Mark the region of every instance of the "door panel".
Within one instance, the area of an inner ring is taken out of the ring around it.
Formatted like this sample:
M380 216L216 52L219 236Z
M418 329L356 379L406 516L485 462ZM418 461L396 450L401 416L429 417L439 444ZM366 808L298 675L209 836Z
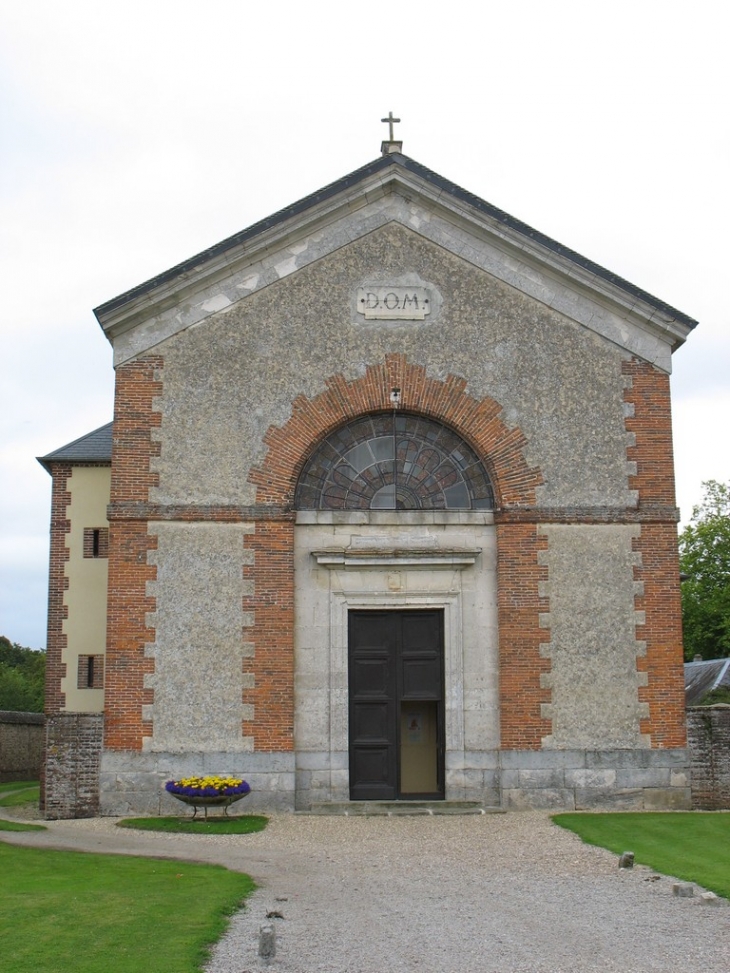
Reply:
M401 797L443 797L443 612L434 610L403 611L353 611L349 613L350 775L351 800L392 800Z
M402 659L402 686L401 699L431 699L435 700L441 698L441 659Z
M352 662L355 668L354 679L360 693L374 696L379 695L385 697L390 696L391 663L389 658L369 658L355 657Z
M389 741L391 718L390 709L391 705L389 701L382 703L371 702L373 703L355 702L353 712L357 731L354 737L354 742L358 743L381 744L387 746Z

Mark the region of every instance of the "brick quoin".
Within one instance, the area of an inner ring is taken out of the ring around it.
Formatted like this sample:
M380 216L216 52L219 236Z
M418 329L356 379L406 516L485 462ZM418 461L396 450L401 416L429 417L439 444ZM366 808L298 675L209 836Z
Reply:
M639 700L649 704L649 718L641 721L641 732L651 734L652 747L682 747L686 745L685 699L681 608L676 525L643 524L639 538L634 538L633 548L641 554L641 566L634 568L635 580L644 582L644 595L635 597L636 609L645 612L645 624L636 626L636 638L646 642L646 655L637 657L637 670L648 672L648 686L639 688Z
M622 372L630 380L624 392L624 400L633 406L634 416L628 415L625 421L627 431L635 435L635 445L627 447L627 460L637 462L637 474L629 477L629 487L639 491L639 505L664 504L675 506L675 493L670 390L669 376L647 363L633 359L622 363Z
M50 557L45 694L45 712L47 716L54 716L61 712L65 705L65 694L60 691L61 679L66 676L66 666L63 660L63 653L67 645L67 637L63 631L63 624L69 610L64 603L64 594L68 587L65 569L70 553L66 542L71 529L71 523L67 516L71 498L68 481L72 478L72 468L69 464L53 463L51 467L52 473L52 490L50 536Z
M151 725L142 719L142 705L153 703L153 690L144 689L144 674L154 670L154 660L144 656L145 643L154 642L155 632L146 625L146 614L155 611L156 599L146 595L146 583L156 579L156 567L148 564L148 552L156 548L157 538L148 534L147 520L114 520L115 504L132 501L145 502L149 500L149 488L158 483L158 475L150 471L150 458L159 454L159 445L152 437L152 430L160 425L160 414L153 409L153 402L162 392L160 377L163 362L160 356L150 356L117 367L113 438L110 519L107 636L107 653L105 671L105 748L112 750L141 750L143 737L152 735Z
M636 626L636 638L646 642L646 654L637 658L637 670L648 673L648 686L639 688L639 700L649 704L649 717L641 721L641 732L650 734L652 747L685 747L686 736L681 609L676 513L660 522L641 523L640 534L633 542L633 549L641 554L641 565L634 568L635 580L643 583L644 593L635 597L635 610L645 612L645 624ZM639 511L645 506L658 503L673 509L675 502L669 376L648 364L635 360L624 362L623 371L630 380L624 392L625 401L633 405L633 415L626 418L626 430L635 434L635 445L627 448L627 459L637 463L636 474L629 477L629 488L639 491Z
M550 671L550 659L540 656L540 645L550 641L550 631L540 627L540 614L549 611L549 600L539 595L539 583L548 579L548 568L539 563L539 552L548 549L548 536L539 534L537 524L497 523L497 559L500 677L499 684L501 745L503 749L530 750L541 749L543 737L552 733L552 721L541 716L541 704L551 702L551 691L541 687L541 675Z
M318 443L337 427L365 414L392 410L391 389L401 389L401 411L425 415L455 428L482 458L490 473L497 507L535 506L537 486L543 481L539 470L528 466L524 457L525 437L518 428L508 428L501 418L501 406L491 398L476 399L465 392L466 380L450 374L444 381L427 377L425 368L408 363L404 355L388 355L382 364L368 367L364 377L347 382L341 374L328 379L328 390L310 400L300 395L294 402L291 419L281 427L270 427L264 439L269 448L263 467L251 473L250 480L257 485L257 502L292 507L299 473ZM538 535L536 524L499 523L497 529L499 594L500 688L502 699L502 746L517 749L538 749L542 738L551 732L551 721L540 718L541 703L550 701L550 692L540 688L540 674L549 670L550 660L540 657L539 645L549 640L549 633L539 627L539 614L548 610L547 599L538 597L538 582L547 577L547 569L538 564L538 552L546 547L547 539ZM293 587L293 560L280 566L292 575L276 581ZM281 653L288 651L289 633L282 633Z
M244 611L254 611L254 626L244 630L244 638L255 644L255 658L244 658L244 673L254 674L254 687L243 692L243 702L254 705L254 721L243 723L243 735L253 738L255 751L292 751L294 744L294 575L293 565L294 523L290 520L258 522L255 533L245 536L245 548L254 552L253 564L244 566L244 579L254 578L255 594L244 599Z

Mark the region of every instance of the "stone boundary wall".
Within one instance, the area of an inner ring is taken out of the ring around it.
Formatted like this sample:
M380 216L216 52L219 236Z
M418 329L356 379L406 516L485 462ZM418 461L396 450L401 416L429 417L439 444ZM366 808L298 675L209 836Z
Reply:
M41 809L48 820L95 817L99 812L99 777L104 718L102 714L59 714L47 717L45 740L45 774L41 798Z
M23 780L38 780L41 772L44 731L44 715L39 713L0 711L0 782Z
M730 704L717 704L713 706L687 708L687 727L692 779L692 808L700 810L730 809Z

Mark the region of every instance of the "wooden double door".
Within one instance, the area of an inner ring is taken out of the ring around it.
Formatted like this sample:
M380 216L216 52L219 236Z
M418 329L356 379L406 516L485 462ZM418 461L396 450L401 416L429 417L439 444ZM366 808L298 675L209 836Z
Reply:
M439 610L418 610L378 611L352 610L348 618L349 744L350 795L352 800L444 799L444 675L443 612Z

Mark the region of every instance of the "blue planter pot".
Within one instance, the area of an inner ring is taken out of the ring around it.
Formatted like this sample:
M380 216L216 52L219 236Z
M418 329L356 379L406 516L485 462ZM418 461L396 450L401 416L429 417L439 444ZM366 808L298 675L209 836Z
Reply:
M199 809L204 809L206 820L208 815L208 808L215 807L222 807L226 816L230 805L245 798L248 794L223 795L215 796L200 796L180 794L168 791L170 795L183 803L194 807L193 820L195 818Z

